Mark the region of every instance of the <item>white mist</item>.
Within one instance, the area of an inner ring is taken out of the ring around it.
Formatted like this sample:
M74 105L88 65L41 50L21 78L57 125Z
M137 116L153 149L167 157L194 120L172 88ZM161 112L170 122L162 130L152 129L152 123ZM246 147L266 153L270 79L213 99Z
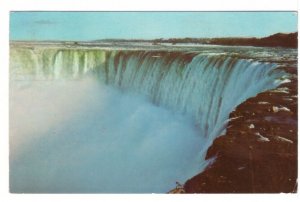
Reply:
M100 84L92 80L79 80L75 81L35 81L26 83L14 81L11 86L10 107L10 179L12 192L32 192L36 193L63 192L87 192L120 193L166 192L173 188L176 181L183 182L197 173L201 168L199 153L202 141L194 126L194 121L189 118L169 111L151 104L147 99L134 95L125 95L117 90Z

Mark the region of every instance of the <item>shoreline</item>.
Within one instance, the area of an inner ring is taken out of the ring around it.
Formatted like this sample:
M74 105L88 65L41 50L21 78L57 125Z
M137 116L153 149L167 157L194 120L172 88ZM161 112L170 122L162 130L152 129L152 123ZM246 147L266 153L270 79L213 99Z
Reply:
M186 181L184 185L184 191L187 193L287 193L297 193L297 146L298 142L297 133L297 105L298 101L297 94L297 69L294 67L288 67L284 69L292 75L291 82L282 84L275 89L260 93L257 96L250 98L238 106L235 111L231 112L226 134L215 139L213 143L207 152L206 159L216 156L215 162L209 166L201 173Z

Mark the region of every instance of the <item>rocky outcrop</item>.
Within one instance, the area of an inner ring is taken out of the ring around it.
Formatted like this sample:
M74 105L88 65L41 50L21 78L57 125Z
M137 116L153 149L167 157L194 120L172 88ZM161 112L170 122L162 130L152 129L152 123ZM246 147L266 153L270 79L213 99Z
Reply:
M214 163L207 167L205 171L192 178L185 183L184 188L186 193L276 193L283 192L288 193L297 191L297 85L297 71L295 67L285 68L285 70L293 75L289 82L281 84L277 89L261 93L255 97L249 99L237 107L230 115L230 121L228 125L226 135L218 137L208 151L206 158L209 159L215 157Z

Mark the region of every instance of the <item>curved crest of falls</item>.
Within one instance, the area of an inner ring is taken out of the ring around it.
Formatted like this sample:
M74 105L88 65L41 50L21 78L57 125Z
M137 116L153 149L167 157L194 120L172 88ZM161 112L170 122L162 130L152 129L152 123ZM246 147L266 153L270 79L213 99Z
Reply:
M260 92L274 88L279 85L281 80L287 77L286 73L278 68L277 62L260 61L253 57L245 57L231 52L201 51L133 50L105 50L82 48L40 48L12 47L10 55L11 61L10 68L11 86L24 81L40 81L56 83L60 81L75 81L79 83L87 77L96 79L103 92L114 92L105 94L96 101L97 95L96 89L84 88L85 96L89 98L86 105L84 98L80 104L91 110L78 115L81 124L92 114L99 109L99 104L107 102L105 114L95 115L91 119L94 125L106 124L110 121L116 125L106 127L116 128L120 126L120 135L116 135L106 147L114 142L118 144L118 140L128 137L130 141L140 138L145 141L144 133L154 137L147 129L160 135L143 144L138 141L127 147L119 145L115 148L131 149L136 148L131 154L130 160L122 161L123 154L108 153L106 148L104 152L102 143L97 144L93 143L90 147L96 150L90 161L86 162L86 166L71 162L66 166L71 172L63 172L61 168L52 169L48 167L50 162L59 167L58 159L55 155L51 156L51 148L44 149L40 146L35 146L40 149L27 148L20 152L10 150L15 156L11 162L11 173L12 189L19 192L165 192L172 188L176 180L184 181L203 170L208 163L205 159L206 151L216 137L224 133L230 112L234 110L237 105ZM85 140L82 136L88 139L94 137L88 135L89 128L80 136L74 135L67 140L79 139L83 145ZM74 103L78 100L79 89L67 100L63 100L66 105ZM143 103L145 110L132 119L132 115L139 103ZM47 139L49 145L61 144L66 139L55 137L56 139ZM11 89L11 100L17 99L19 91L24 92L23 88ZM110 109L118 109L126 122L114 116ZM36 185L29 185L17 181L20 179L27 180L35 180ZM32 176L25 176L24 172L36 169L40 169ZM89 166L93 166L101 177L90 174L91 170ZM118 96L117 101L103 100L103 96L110 97ZM18 115L13 104L11 111L12 119ZM11 129L13 136L11 143L11 148L18 134ZM34 137L34 144L39 145L40 138ZM186 122L189 129L182 127L177 126ZM49 158L46 162L40 162L39 158ZM175 123L168 128L164 127L170 122ZM140 121L141 117L149 117L144 122ZM10 128L17 128L17 124L12 123ZM79 129L71 134L83 133ZM24 156L35 152L34 157ZM142 102L131 97L141 97ZM43 91L43 87L39 87L37 92ZM128 126L128 121L133 120L132 125ZM193 137L188 133L195 133L197 137ZM151 121L157 124L151 128ZM83 158L89 158L88 151ZM62 178L56 172L64 173ZM46 130L38 133L48 134ZM61 155L68 154L63 150ZM65 136L65 132L61 132L61 136ZM101 142L109 141L102 138ZM134 128L140 128L137 133ZM85 148L81 153L87 152ZM77 125L78 119L73 124ZM116 133L111 132L111 137ZM156 150L152 155L151 150ZM90 101L95 99L95 103ZM180 134L176 135L179 130Z

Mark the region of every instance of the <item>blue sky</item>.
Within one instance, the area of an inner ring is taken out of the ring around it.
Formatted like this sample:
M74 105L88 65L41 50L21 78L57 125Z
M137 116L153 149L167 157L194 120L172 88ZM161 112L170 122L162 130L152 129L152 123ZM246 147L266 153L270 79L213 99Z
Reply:
M117 38L134 39L132 38L144 39L182 37L232 37L236 36L247 37L264 37L279 32L293 32L297 31L297 14L294 12L10 12L10 40L92 40L110 38Z

